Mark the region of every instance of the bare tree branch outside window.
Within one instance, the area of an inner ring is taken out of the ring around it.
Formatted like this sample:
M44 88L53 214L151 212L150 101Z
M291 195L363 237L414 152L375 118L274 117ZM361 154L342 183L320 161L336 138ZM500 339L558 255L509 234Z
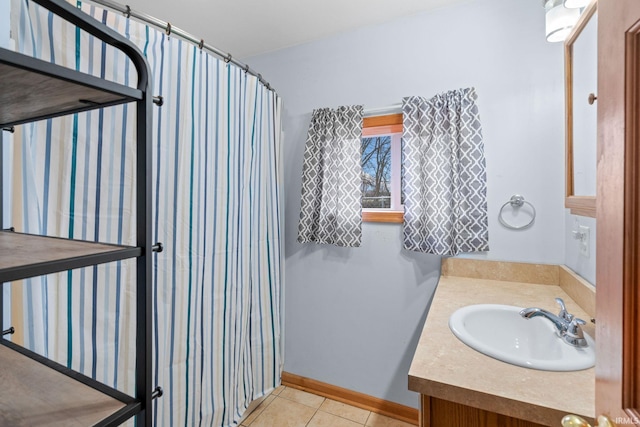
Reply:
M391 178L391 136L379 136L379 137L362 138L362 208L390 208L391 204L391 194L390 190Z

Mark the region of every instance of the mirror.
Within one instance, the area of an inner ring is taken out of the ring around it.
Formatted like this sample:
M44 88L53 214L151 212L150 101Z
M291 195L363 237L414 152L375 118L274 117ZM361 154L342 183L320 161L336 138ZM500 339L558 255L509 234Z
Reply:
M596 197L597 105L597 2L593 1L585 10L565 42L565 79L566 121L566 190L565 207L570 209L572 214L596 218Z

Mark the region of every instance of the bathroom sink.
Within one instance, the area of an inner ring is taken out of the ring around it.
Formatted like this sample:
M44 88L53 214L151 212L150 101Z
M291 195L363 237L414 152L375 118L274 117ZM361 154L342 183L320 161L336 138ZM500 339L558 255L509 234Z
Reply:
M491 304L477 304L463 307L454 312L449 319L449 326L456 337L472 348L484 354L507 363L528 368L551 371L573 371L591 368L595 363L595 344L592 338L584 333L588 346L584 348L574 347L566 343L559 337L553 324L547 319L540 317L525 319L520 315L521 307Z

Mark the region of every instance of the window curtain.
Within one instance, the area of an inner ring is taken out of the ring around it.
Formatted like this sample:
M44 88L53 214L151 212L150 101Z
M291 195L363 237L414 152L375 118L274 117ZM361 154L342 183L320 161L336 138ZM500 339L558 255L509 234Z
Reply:
M153 255L153 384L162 386L164 393L149 409L155 426L234 426L250 402L279 386L282 362L280 310L282 274L280 211L280 99L252 76L186 42L115 13L82 2L81 9L135 42L146 56L153 73L153 94L165 97L163 107L153 106L153 241L164 243L164 252ZM21 231L135 246L135 107L122 105L15 127L12 225ZM17 332L29 348L129 394L133 394L135 334L135 259L25 280L21 305L24 328ZM123 54L70 25L34 3L14 0L17 51L124 84L135 85L135 69Z
M361 242L361 144L363 113L363 106L343 106L336 109L327 108L314 110L309 127L303 162L301 209L298 236L299 243L311 242L349 247L359 247Z
M458 254L488 250L488 228L485 161L481 126L476 101L477 97L473 87L440 94L430 99L415 96L403 98L403 187L405 211L403 232L405 248L413 251L450 256Z

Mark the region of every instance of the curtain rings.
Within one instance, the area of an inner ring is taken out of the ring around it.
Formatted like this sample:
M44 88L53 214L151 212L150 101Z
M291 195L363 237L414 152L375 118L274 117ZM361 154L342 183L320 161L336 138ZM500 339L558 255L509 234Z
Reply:
M198 46L201 51L204 47L204 39L201 39L198 45Z
M227 64L229 64L230 63L232 59L232 55L230 54L231 53L227 54L227 56L223 58L224 62Z
M131 16L131 7L128 5L125 6L126 9L124 13L124 15L128 20Z
M243 69L246 75L249 71L249 66L250 65L246 64L245 65L243 68Z
M170 36L171 35L171 31L172 27L170 23L168 21L165 31L167 36Z
M508 201L504 203L500 209L498 216L499 222L505 227L509 229L518 230L524 229L530 227L533 223L536 217L536 210L534 206L529 202L525 201L524 197L520 195L513 195ZM512 225L506 222L503 217L504 209L508 204L514 209L518 209L525 205L525 204L529 205L532 210L532 216L531 220L527 223L523 225L517 226Z

